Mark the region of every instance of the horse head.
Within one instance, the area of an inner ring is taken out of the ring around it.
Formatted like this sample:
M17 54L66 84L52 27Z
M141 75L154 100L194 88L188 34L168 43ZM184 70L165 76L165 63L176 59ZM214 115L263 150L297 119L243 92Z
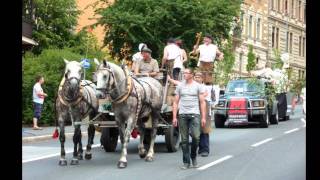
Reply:
M78 94L76 93L78 92L80 88L80 84L81 80L83 77L84 73L80 62L74 61L69 61L65 59L64 60L64 61L66 65L64 76L65 82L65 88L67 89L68 93L67 93L70 98L74 98L70 96L75 96L75 98Z
M97 70L95 74L96 78L97 85L96 90L96 94L97 98L101 99L105 98L106 94L111 90L113 85L115 81L114 77L113 70L110 66L106 61L107 60L103 60L103 63L101 63L96 59L94 59L94 61L97 65Z

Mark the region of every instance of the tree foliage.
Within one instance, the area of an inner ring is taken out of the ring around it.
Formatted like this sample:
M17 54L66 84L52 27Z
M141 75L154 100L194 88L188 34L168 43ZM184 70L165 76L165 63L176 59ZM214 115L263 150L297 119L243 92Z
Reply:
M247 60L246 70L249 72L255 69L256 65L256 57L253 51L253 45L249 45L249 51L247 55L248 59Z
M45 82L42 86L44 90L48 95L44 102L44 107L40 123L50 124L54 124L55 117L54 114L54 103L57 96L58 87L63 76L65 68L65 64L63 58L70 60L80 61L84 56L77 54L73 52L69 49L47 49L42 51L41 55L35 55L29 52L24 55L22 62L22 73L23 77L22 86L22 110L23 118L22 122L25 124L28 124L32 122L33 113L32 100L32 94L33 86L36 82L35 79L37 75L43 75L45 79ZM91 80L91 76L93 71L95 70L95 66L92 61L90 70L86 70L86 79ZM89 54L89 57L93 56Z
M230 79L231 78L230 75L232 73L232 69L234 65L235 61L235 56L233 50L232 38L229 38L226 44L222 47L222 51L224 54L224 59L220 61L217 62L215 66L215 73L214 71L215 80L218 84L222 85L226 85Z
M153 57L158 58L162 55L163 49L166 40L170 37L180 38L184 41L186 50L191 50L195 42L195 36L197 32L209 33L213 35L215 41L219 44L221 40L228 37L231 25L232 18L237 15L240 8L240 1L228 0L214 0L210 1L202 0L134 0L117 0L107 8L101 8L95 12L101 16L97 24L100 24L106 28L107 32L103 43L110 46L112 56L120 55L120 50L126 41L135 51L139 43L144 42L153 50Z
M273 63L272 68L273 69L282 69L283 65L284 65L283 61L281 59L280 51L277 49L273 49L274 54L275 58L275 63Z
M74 28L77 24L77 18L80 12L77 9L75 0L34 0L33 3L34 3L35 27L33 30L33 37L38 43L39 41L39 46L37 46L32 50L38 54L44 49L50 48L60 48L72 46L72 44L70 44L75 37Z

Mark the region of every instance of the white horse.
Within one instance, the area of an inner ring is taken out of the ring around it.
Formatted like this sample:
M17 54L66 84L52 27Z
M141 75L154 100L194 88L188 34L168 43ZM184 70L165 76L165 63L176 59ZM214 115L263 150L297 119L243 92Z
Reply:
M58 120L60 131L59 139L61 144L61 155L59 163L62 166L67 165L64 146L65 140L65 121L71 121L75 129L73 138L74 146L73 158L71 162L71 166L72 165L80 164L78 160L83 160L82 152L83 153L81 138L81 130L80 128L82 119L83 119L89 115L90 120L91 119L96 116L98 108L98 102L95 93L95 85L91 82L86 80L82 80L84 72L80 63L76 61L72 61L64 60L66 65L65 72L64 76L60 84L58 92L58 97L56 100L55 105L56 115ZM93 142L95 132L95 128L93 124L88 125L88 142L85 154L85 159L92 159L91 146Z
M126 69L104 60L101 65L96 59L96 64L98 65L98 69L96 73L97 79L97 97L102 99L109 95L112 101L112 104L115 115L115 119L118 124L122 146L122 150L120 159L118 162L118 168L125 168L127 165L127 147L131 133L137 124L139 128L140 134L139 154L141 158L145 158L147 162L153 161L154 151L154 146L157 130L158 121L160 118L160 112L162 104L162 96L163 88L159 81L150 77L145 77L137 79L131 77ZM150 114L152 118L151 139L148 153L147 154L143 143L145 131L144 124Z

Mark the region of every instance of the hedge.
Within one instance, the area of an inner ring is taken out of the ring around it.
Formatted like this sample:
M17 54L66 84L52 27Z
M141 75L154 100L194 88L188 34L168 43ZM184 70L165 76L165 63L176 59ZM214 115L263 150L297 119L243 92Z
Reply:
M22 60L22 124L32 124L33 112L33 108L32 95L33 87L36 82L35 78L38 75L43 75L45 80L44 84L41 86L48 95L49 96L45 99L43 107L42 116L39 122L40 124L53 125L55 124L54 103L57 93L58 87L63 76L65 68L65 64L63 59L80 61L83 57L82 55L75 53L70 49L48 49L43 51L38 57L28 51L25 55ZM86 79L91 80L91 75L95 68L94 62L91 62L91 68L86 71ZM101 57L99 57L96 58L101 59Z

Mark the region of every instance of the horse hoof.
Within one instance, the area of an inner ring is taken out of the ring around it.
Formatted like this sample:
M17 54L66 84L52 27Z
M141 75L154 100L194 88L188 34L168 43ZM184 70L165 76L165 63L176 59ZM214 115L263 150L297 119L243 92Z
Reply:
M85 159L88 160L92 159L92 154L85 154Z
M123 169L121 168L126 168L127 166L127 162L123 162L119 161L117 166L119 167L117 168Z
M149 156L147 157L146 157L145 161L148 162L152 162L154 160L153 157Z
M62 160L60 160L59 163L60 166L66 166L67 165L67 161L64 159Z
M145 158L146 157L146 153L142 153L144 154L139 154L140 158Z
M78 155L78 160L83 160L83 155L81 154Z
M71 165L78 165L79 164L79 160L77 159L72 159L71 161Z

